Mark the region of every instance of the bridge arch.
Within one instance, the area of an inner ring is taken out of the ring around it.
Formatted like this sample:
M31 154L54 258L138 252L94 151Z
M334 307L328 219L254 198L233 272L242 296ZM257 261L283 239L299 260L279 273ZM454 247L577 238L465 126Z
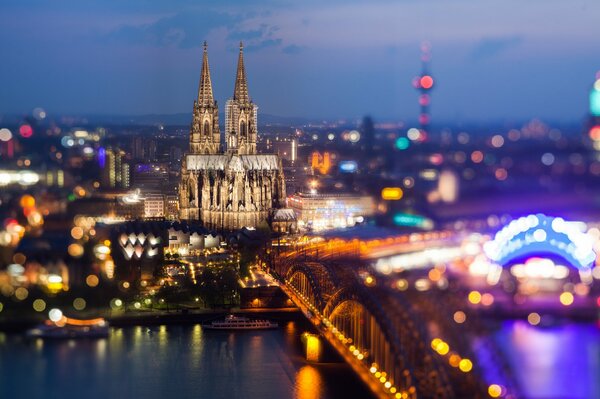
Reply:
M285 280L301 294L306 298L312 298L311 303L315 306L317 310L322 311L329 298L333 295L338 288L339 282L333 271L319 262L294 263L286 273Z
M323 315L335 329L331 331L349 347L350 351L362 361L372 374L393 391L408 393L408 397L431 398L447 398L453 396L445 370L430 353L425 342L425 336L416 323L404 309L387 309L363 286L358 283L337 291L328 301L323 311Z

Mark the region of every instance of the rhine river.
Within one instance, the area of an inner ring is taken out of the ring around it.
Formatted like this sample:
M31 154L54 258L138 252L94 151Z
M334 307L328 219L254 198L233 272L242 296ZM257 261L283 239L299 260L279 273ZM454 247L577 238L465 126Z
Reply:
M297 322L286 322L280 329L268 331L228 332L203 331L200 325L114 328L108 339L86 340L30 341L21 336L0 333L0 398L62 399L89 398L169 398L289 398L308 399L369 398L370 394L344 363L309 364L303 358L300 336L306 329ZM505 322L495 338L507 354L526 398L537 399L557 398L580 399L600 398L600 329L597 325L578 324L535 329L522 322Z
M108 339L52 340L28 340L20 336L0 333L0 398L23 399L137 398L150 399L211 398L235 399L258 398L291 398L308 399L369 398L370 394L348 366L343 363L308 364L303 357L300 335L307 330L298 322L286 322L277 330L235 332L203 330L200 325L113 328Z

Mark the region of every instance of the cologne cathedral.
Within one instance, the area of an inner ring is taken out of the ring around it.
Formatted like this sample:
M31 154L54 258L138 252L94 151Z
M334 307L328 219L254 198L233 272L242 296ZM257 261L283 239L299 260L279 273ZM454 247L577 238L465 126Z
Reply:
M233 97L227 101L225 112L225 140L222 144L219 123L219 110L213 95L207 52L207 47L205 42L201 74L197 99L194 103L189 152L183 158L179 191L181 220L199 220L208 228L222 230L235 230L244 227L254 227L263 221L267 221L272 211L285 205L285 185L281 159L276 154L257 154L257 106L250 100L243 58L243 47L241 42Z

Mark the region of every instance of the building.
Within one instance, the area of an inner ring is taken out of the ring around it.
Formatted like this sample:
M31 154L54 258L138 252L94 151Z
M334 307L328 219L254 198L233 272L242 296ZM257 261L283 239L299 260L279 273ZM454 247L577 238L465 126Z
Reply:
M161 194L148 194L143 198L144 206L144 218L163 218L165 215L165 196Z
M376 209L375 202L371 196L347 193L341 194L328 194L296 193L288 198L288 206L296 212L298 223L298 227L308 229L319 230L352 226L363 221L365 217L374 216Z
M104 151L103 159L104 157L101 179L102 186L105 188L128 188L130 185L130 175L129 164L124 161L125 152L119 149L113 149L109 148Z
M136 136L132 138L131 150L132 158L135 160L144 160L145 151L144 150L144 138L140 136Z
M177 254L184 256L199 254L206 250L213 251L219 250L223 241L221 236L207 230L201 226L194 224L164 221L141 221L137 220L118 224L110 231L111 251L116 267L117 277L122 280L133 281L140 279L153 279L157 269L161 267L165 254Z
M141 163L134 166L132 178L133 182L132 186L147 192L150 191L162 192L168 190L169 176L169 168L167 164L161 163Z
M180 206L180 219L201 222L208 228L223 230L235 230L245 227L254 227L263 221L267 221L271 210L282 206L285 198L285 183L281 160L277 154L257 154L256 146L258 133L257 124L257 107L249 97L243 57L243 47L241 43L233 98L226 102L225 147L221 143L218 116L218 107L213 95L208 61L207 48L205 42L198 98L194 103L193 118L191 127L189 152L184 156L179 188Z

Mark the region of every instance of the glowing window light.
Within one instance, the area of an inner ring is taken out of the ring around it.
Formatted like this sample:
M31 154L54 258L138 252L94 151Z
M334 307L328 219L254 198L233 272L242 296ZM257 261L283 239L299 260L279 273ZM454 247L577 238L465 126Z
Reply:
M570 306L574 301L574 297L572 293L568 292L563 292L559 297L559 299L562 305L566 306Z
M416 128L410 128L409 130L408 128L407 135L408 139L412 141L416 141L420 139L421 135L421 132Z
M34 299L32 306L35 311L40 312L44 311L46 307L46 304L44 300L42 299L36 299L35 301Z
M345 173L355 173L358 167L357 163L354 161L341 161L339 165L339 168L340 172Z
M404 137L400 137L395 141L395 145L397 149L401 150L405 150L410 146L410 142L408 138Z
M22 137L27 138L31 137L33 134L33 130L31 126L27 124L23 124L25 125L21 125L19 129L19 133Z
M471 291L468 295L468 299L470 303L475 304L479 304L481 301L482 297L479 291Z
M600 90L595 89L591 91L590 96L590 111L593 116L600 116Z
M433 87L434 81L432 77L428 75L424 75L426 76L421 77L419 81L420 87L427 90L427 89L431 89Z
M600 125L595 125L590 129L589 134L590 139L594 141L600 141Z
M54 308L50 310L48 315L50 320L55 323L61 320L63 316L63 314L61 310L56 308Z
M539 314L535 312L533 312L529 314L527 318L529 324L530 324L533 326L535 326L539 324L541 320L541 318Z
M403 213L399 213L394 215L393 220L394 224L398 226L417 227L428 230L433 228L433 222L432 220L421 215L415 215Z
M351 130L348 136L350 142L355 143L359 141L361 137L360 133L358 131L354 130Z
M2 128L1 130L0 128L0 141L6 142L12 139L13 136L11 131L10 130L6 128Z
M496 263L506 266L512 260L529 255L541 253L550 253L560 256L579 269L586 269L592 265L596 258L596 254L593 248L593 238L586 233L582 232L578 223L568 222L561 218L550 217L542 214L525 216L514 220L498 232L492 241L487 242L484 246L484 250L487 256Z
M382 189L381 194L381 198L384 200L400 200L403 196L403 190L399 187L386 187Z

